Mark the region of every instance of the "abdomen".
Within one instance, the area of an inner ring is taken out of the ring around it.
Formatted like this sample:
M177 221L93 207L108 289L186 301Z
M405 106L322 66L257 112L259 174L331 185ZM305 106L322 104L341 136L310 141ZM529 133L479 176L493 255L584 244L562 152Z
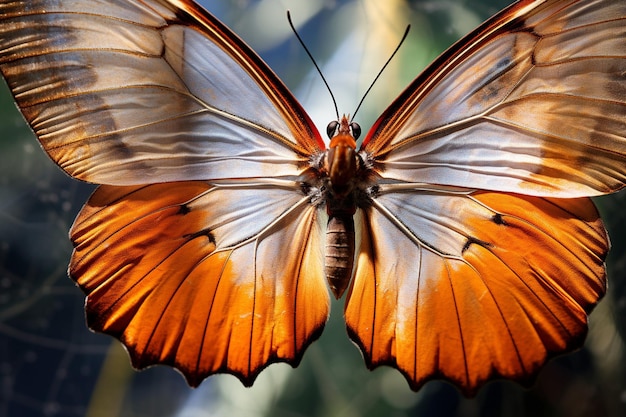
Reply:
M336 298L339 299L347 287L351 279L355 253L355 241L354 220L352 214L344 213L332 213L329 217L326 234L325 261L325 273L331 289Z

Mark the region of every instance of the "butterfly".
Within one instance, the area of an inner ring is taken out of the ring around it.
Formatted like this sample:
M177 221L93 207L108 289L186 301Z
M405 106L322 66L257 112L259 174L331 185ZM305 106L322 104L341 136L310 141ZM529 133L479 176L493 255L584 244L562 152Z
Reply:
M529 383L549 357L581 347L587 330L587 315L606 291L604 262L610 243L591 197L614 192L626 185L626 3L609 0L522 0L503 10L443 53L390 104L356 147L362 127L344 115L328 125L328 146L300 104L266 64L231 30L191 0L13 0L0 3L0 68L18 105L48 155L70 176L99 185L79 214L69 234L75 247L68 272L87 296L86 312L89 328L117 337L127 348L135 368L164 363L179 369L192 387L214 373L232 373L249 387L264 368L275 361L298 365L308 345L318 338L329 316L330 294L346 298L344 314L349 337L358 345L369 368L387 364L398 369L415 391L432 378L446 379L470 396L494 377Z

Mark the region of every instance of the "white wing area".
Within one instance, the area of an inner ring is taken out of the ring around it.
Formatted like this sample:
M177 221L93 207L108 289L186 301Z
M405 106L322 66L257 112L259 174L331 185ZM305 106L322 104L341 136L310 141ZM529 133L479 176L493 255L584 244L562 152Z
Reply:
M310 127L292 96L281 96L283 87L271 90L272 83L280 83L256 56L227 30L220 26L189 24L170 3L156 1L28 0L1 4L0 66L22 111L48 153L66 172L77 178L102 184L125 185L185 180L297 175L318 145L314 136L295 138ZM294 125L296 118L302 125Z
M626 29L626 2L609 0L553 1L528 3L529 15L521 6L502 18L506 23L496 20L483 27L481 32L460 42L413 83L380 119L364 148L382 165L380 172L385 179L521 193L529 195L571 197L598 195L622 188L626 179Z
M386 216L391 223L386 227L392 227L405 236L416 246L423 246L443 256L461 257L462 250L471 234L471 226L466 223L465 216L488 218L494 214L484 207L476 204L468 204L468 196L472 190L457 189L441 190L422 184L410 184L394 185L386 184L379 187L379 196L372 202L376 210L372 212Z

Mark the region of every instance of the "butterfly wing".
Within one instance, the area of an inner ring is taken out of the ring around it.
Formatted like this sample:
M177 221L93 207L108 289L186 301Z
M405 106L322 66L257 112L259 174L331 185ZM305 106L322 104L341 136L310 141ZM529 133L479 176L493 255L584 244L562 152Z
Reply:
M604 194L622 188L626 180L625 105L626 57L625 26L626 5L622 2L569 0L565 1L522 1L498 14L443 54L408 87L380 117L364 141L363 149L384 164L383 178L390 180L436 184L559 197L574 197Z
M70 274L88 295L87 315L90 328L117 336L128 347L134 366L141 368L157 363L169 364L182 371L190 385L197 386L205 377L218 372L233 373L250 386L258 373L271 362L286 361L294 365L298 363L307 345L319 335L328 316L329 298L321 267L323 242L322 225L307 198L299 196L285 182L284 187L217 185L192 181L186 182L123 187L100 186L77 217L71 233L75 248L69 270Z
M586 315L605 291L604 259L608 249L608 240L594 205L587 197L623 188L626 177L626 97L622 86L626 72L626 4L610 1L547 1L522 1L495 16L440 57L383 114L365 140L361 154L370 159L381 180L371 206L364 208L356 224L361 233L355 279L344 310L349 333L361 348L369 367L387 363L400 369L415 390L430 378L446 378L470 395L488 380L500 376L528 383L548 357L580 346L587 330Z
M190 1L143 0L77 1L26 0L1 4L0 67L22 112L51 158L72 177L100 184L133 185L155 182L289 175L299 171L311 155L325 146L309 118L283 84L246 45L221 23Z
M116 336L126 344L136 367L165 362L179 368L194 387L205 377L216 372L232 372L248 385L269 362L284 361L297 365L306 346L319 335L329 313L329 298L324 278L318 212L309 203L296 178L308 167L309 157L325 147L316 130L293 96L261 60L228 29L191 1L139 0L109 1L77 0L23 0L0 4L0 68L25 116L46 151L70 176L101 184L77 218L70 235L75 246L69 274L88 295L86 306L90 328Z
M588 199L553 199L489 192L450 194L407 188L404 192L384 191L372 208L364 213L361 223L362 234L355 281L348 296L345 314L349 332L363 352L369 367L385 364L397 367L415 390L431 378L446 378L470 395L489 379L503 377L528 383L550 356L579 347L586 333L587 314L605 291L604 261L608 247L606 234L593 203Z

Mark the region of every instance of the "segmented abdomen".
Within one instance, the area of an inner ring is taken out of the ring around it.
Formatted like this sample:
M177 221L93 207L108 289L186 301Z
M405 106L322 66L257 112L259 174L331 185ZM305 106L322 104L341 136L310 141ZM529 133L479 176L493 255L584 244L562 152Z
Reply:
M355 239L354 222L352 214L341 213L343 214L331 214L328 222L326 234L325 267L325 273L331 289L336 298L340 298L350 282L353 267L355 250Z

